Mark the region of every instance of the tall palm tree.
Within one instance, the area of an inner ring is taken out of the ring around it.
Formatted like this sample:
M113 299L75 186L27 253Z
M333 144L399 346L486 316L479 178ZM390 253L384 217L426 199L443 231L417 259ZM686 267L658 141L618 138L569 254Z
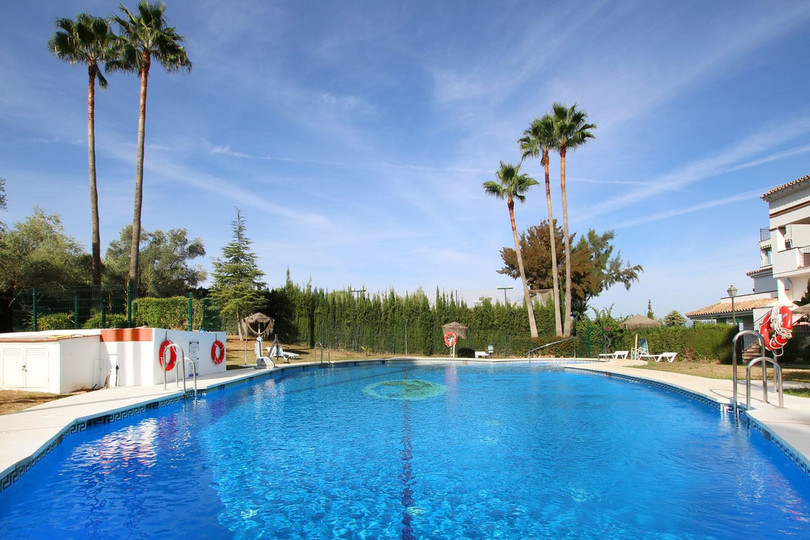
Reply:
M174 27L167 26L164 14L166 6L163 2L149 4L144 0L140 0L135 14L120 4L120 9L125 16L114 19L120 28L120 57L107 65L108 69L136 72L140 75L140 99L136 167L135 198L129 273L128 280L133 289L137 291L138 277L138 267L141 227L144 148L148 77L153 57L170 73L184 68L190 72L192 65L182 44L184 39L176 32Z
M528 129L524 131L524 136L518 140L522 153L522 159L541 156L541 163L544 167L546 196L549 227L549 238L551 250L552 277L553 281L552 297L553 301L555 318L555 331L557 336L563 335L560 310L560 294L555 235L555 221L553 217L549 168L549 150L555 146L554 127L553 120L548 114L540 118L534 120Z
M60 18L55 21L56 31L48 43L48 47L57 57L71 64L86 64L88 71L88 95L87 99L88 115L88 151L92 236L92 282L94 287L100 287L102 266L100 248L99 218L95 146L95 93L96 79L101 89L106 89L107 82L99 66L99 62L108 62L116 56L115 44L116 39L107 20L83 13L78 15L75 21L68 18Z
M586 123L587 113L577 110L577 103L569 108L555 101L552 116L554 125L555 141L555 150L560 154L561 170L561 193L562 197L565 265L566 272L565 289L565 311L563 336L568 337L571 333L571 252L568 222L566 179L566 159L567 151L575 148L585 143L588 139L595 138L590 130L595 129L597 125Z
M506 198L515 245L516 255L524 291L524 297L528 312L531 334L532 338L538 336L532 301L530 295L524 268L517 232L514 214L514 204L515 198L521 202L525 201L525 192L531 187L539 183L526 174L520 173L520 165L504 164L501 160L500 168L496 173L497 182L492 180L483 183L483 187L486 193L501 199Z

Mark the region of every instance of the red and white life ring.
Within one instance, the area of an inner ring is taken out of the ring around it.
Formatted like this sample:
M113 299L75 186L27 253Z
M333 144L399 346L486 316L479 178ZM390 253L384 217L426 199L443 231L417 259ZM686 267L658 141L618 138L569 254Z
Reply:
M793 319L793 315L788 306L774 306L769 314L768 312L763 319L759 331L764 341L766 348L771 351L775 351L783 348L792 336Z
M168 364L164 368L164 355L166 348L173 344L173 342L169 340L164 340L159 349L158 361L161 367L167 371L171 371L175 367L177 356L176 349L173 347L169 349L170 359Z
M212 346L211 351L211 357L214 363L218 365L224 360L225 356L225 346L220 340L215 340Z

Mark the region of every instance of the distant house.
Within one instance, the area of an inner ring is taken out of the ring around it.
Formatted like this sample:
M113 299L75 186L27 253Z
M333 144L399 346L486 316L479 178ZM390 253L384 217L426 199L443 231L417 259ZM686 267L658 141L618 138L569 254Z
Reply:
M776 304L790 305L798 301L807 293L810 276L810 174L800 178L772 189L761 197L769 206L769 226L760 230L759 246L761 263L759 268L746 273L754 282L753 293L738 295L734 298L734 311L743 329L758 329L760 319ZM714 321L720 323L732 323L732 298L725 297L715 304L685 314L692 321Z

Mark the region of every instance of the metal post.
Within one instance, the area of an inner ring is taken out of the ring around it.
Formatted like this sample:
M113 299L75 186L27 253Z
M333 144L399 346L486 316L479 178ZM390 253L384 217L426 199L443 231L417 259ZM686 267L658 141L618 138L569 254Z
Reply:
M735 419L738 413L737 396L737 366L738 362L737 353L738 348L737 343L739 338L745 335L750 335L756 337L760 344L761 357L764 357L766 349L763 337L760 333L752 330L745 330L736 334L733 339L732 346L732 408Z
M133 319L132 314L132 285L130 281L127 285L127 327L131 328Z
M32 329L35 333L37 330L37 307L36 288L32 288Z
M730 285L726 292L731 299L732 305L732 321L735 326L737 331L739 331L739 327L736 320L735 301L735 297L738 291L734 285Z
M590 325L587 329L586 338L587 336L587 358L591 358L591 341L590 337L591 333L591 329Z
M508 339L509 321L508 323L509 315L509 306L507 296L507 291L514 288L511 286L504 286L500 287L495 287L499 290L503 290L504 296L504 304L507 311L507 319L505 327L505 358L509 357L508 356Z

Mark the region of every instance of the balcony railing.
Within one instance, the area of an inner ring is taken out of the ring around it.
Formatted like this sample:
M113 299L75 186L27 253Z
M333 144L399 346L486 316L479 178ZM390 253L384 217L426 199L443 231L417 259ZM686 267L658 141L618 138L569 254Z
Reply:
M803 269L810 268L810 246L783 250L773 254L773 273L776 275L793 272Z
M771 239L771 233L769 228L761 228L760 231L760 242L763 242Z

